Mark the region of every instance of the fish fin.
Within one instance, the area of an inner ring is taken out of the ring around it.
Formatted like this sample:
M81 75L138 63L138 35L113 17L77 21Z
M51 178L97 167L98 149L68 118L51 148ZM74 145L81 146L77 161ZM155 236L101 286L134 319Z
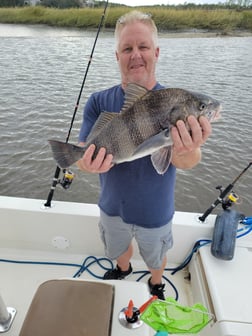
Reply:
M125 89L125 97L124 104L121 110L121 114L122 113L132 106L136 101L145 95L148 91L145 87L138 85L134 83L129 83Z
M158 174L164 174L167 170L171 162L172 154L172 148L171 146L167 146L167 147L160 148L158 151L154 152L151 156L151 160L154 167Z
M169 134L169 129L165 129L157 134L145 140L142 144L138 146L134 154L134 157L139 157L147 155L151 153L151 160L154 167L158 174L164 174L167 170L170 164L171 160L172 153L172 149L171 145L173 144L172 140ZM141 156L140 155L141 152Z
M172 145L172 141L169 135L169 129L165 129L161 131L161 132L150 137L144 141L138 146L133 154L133 157L142 157L148 155L149 155L163 147L166 147Z
M139 145L136 149L132 156L132 160L133 160L149 155L151 155L152 164L156 170L159 174L164 174L166 170L167 170L171 160L171 147L173 143L171 138L169 135L169 129L165 129L159 133L149 138Z
M48 140L52 150L54 159L55 159L59 167L63 168L67 168L77 161L83 156L84 152L84 148L79 146L74 145L69 143L66 143L55 140Z
M107 112L105 111L100 114L92 128L90 133L88 136L86 141L88 142L92 142L92 138L93 140L100 132L103 127L116 117L118 117L118 113L116 112Z

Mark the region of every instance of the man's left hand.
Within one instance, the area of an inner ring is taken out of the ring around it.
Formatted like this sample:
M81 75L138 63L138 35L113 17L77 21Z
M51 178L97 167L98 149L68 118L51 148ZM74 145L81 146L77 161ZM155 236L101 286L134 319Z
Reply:
M200 147L204 144L212 132L212 128L210 123L206 117L202 116L198 120L193 116L189 116L187 120L188 126L181 120L177 121L176 126L172 127L171 131L171 135L173 142L172 162L177 168L186 169L191 168L198 164L201 158L201 151Z
M177 155L182 155L188 152L191 152L198 148L205 143L207 139L210 135L212 131L212 128L210 123L206 117L202 116L198 120L193 116L189 116L187 120L189 128L189 130L185 123L181 120L177 121L176 126L172 128L171 132L171 136L173 140L173 144L174 148L173 149Z

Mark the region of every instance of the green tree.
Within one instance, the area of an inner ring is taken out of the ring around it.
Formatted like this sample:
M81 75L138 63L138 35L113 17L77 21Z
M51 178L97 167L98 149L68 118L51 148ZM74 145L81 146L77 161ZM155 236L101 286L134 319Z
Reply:
M8 7L23 6L24 4L24 0L0 0L0 7Z
M252 6L252 0L228 0L227 3L227 5L233 7L231 6L237 7L235 6L239 7L243 7L248 8Z

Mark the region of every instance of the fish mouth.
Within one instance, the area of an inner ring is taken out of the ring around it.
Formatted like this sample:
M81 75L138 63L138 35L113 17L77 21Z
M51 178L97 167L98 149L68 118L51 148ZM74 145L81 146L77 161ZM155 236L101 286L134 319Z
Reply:
M221 120L222 116L221 117L222 106L220 105L215 111L212 116L212 117L210 121L213 122L219 122L217 121Z

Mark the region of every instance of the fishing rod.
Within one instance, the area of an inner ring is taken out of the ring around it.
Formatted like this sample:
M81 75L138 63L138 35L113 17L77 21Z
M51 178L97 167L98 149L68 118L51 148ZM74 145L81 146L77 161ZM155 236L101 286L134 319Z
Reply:
M104 22L105 17L109 1L107 0L105 3L104 9L99 23L96 35L90 55L86 70L83 79L77 100L75 106L73 115L71 121L67 137L65 142L68 143L74 122L76 114L78 110L80 101L85 84L87 76L90 66L92 62L93 56L98 38L102 27ZM59 181L59 177L61 170L62 169L58 166L57 165L54 175L49 193L47 199L46 203L43 205L46 207L51 207L51 203L54 193L56 187L58 183L60 183L64 189L68 189L70 186L74 177L74 175L71 171L64 169L63 172L63 179Z
M220 194L219 196L211 206L207 209L203 215L199 217L200 221L204 222L206 218L213 210L217 205L221 203L224 210L225 209L226 209L232 205L232 203L236 202L237 198L237 196L232 191L232 189L234 185L249 168L252 164L252 160L243 170L234 180L232 183L231 183L223 190L221 186L215 187L220 190ZM227 199L224 198L228 195Z

